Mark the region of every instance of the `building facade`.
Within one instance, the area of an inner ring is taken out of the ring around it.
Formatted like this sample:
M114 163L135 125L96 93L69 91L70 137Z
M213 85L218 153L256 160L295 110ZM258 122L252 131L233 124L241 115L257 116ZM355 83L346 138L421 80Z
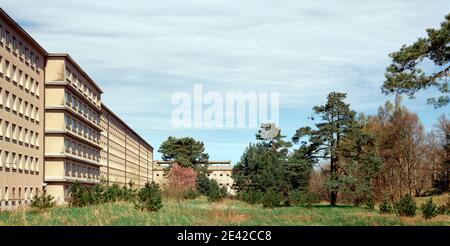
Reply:
M108 184L116 184L120 186L126 185L132 182L137 187L141 187L152 180L153 147L142 138L106 106L102 104L101 125L102 132L101 135L101 144L102 148L101 155L101 166L100 170L102 178Z
M94 185L104 180L109 184L125 185L130 181L140 187L152 179L153 147L149 144L101 102L102 91L83 69L67 54L49 54L10 17L0 7L0 209L10 209L29 204L34 195L44 190L56 199L57 204L63 204L68 198L71 185L76 182L86 185Z
M0 207L12 208L28 204L34 195L42 189L43 180L44 142L44 63L47 52L12 19L0 8Z
M209 161L208 164L209 164L207 168L208 172L207 177L210 179L216 180L220 187L226 187L228 192L233 195L236 193L233 187L234 182L231 176L232 172L232 168L231 161ZM170 166L171 162L169 161L155 160L153 167L153 180L157 183L162 185L166 182L165 169Z
M102 91L96 84L73 60L68 54L48 54L45 70L45 170L44 179L47 186L46 191L55 198L57 204L62 204L68 197L71 184L77 182L88 185L94 185L100 181L100 152L102 148L100 144L100 133L101 97Z

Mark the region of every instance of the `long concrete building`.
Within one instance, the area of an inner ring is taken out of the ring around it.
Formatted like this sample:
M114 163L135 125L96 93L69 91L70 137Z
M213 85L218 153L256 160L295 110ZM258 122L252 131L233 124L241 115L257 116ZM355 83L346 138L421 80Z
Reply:
M96 83L68 54L57 54L49 53L17 24L7 13L0 9L0 209L8 209L29 204L33 196L44 189L55 198L58 204L64 203L69 195L70 186L76 182L92 186L104 180L109 184L124 185L131 181L138 186L142 186L147 182L152 180L153 147L149 144L107 107L101 101L102 91Z
M44 137L44 68L47 52L12 19L4 11L0 9L0 206L5 207L14 207L29 203L33 195L39 192L43 187Z
M104 180L109 184L116 184L121 186L129 184L130 181L138 187L142 187L148 182L152 181L153 151L153 147L148 143L106 106L102 104L101 124L100 124L102 131L100 140L102 148L100 156L100 173Z

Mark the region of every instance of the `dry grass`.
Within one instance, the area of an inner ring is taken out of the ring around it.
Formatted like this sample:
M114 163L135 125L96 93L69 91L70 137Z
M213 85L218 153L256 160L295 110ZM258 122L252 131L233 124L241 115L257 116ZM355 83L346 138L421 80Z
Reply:
M227 199L221 202L209 203L205 197L193 200L185 200L179 201L165 199L163 208L157 212L143 212L136 210L132 204L126 203L105 204L81 208L60 207L41 212L30 209L25 209L0 213L0 225L69 225L80 226L89 225L94 226L117 225L239 225L253 225L257 226L268 225L372 225L380 226L389 225L443 225L450 226L450 215L441 215L429 220L422 219L419 211L415 217L407 218L381 214L377 211L371 211L350 206L339 206L334 208L323 204L317 204L313 208L295 207L285 207L273 209L264 209L259 205L250 205L239 201ZM440 200L444 198L435 198Z

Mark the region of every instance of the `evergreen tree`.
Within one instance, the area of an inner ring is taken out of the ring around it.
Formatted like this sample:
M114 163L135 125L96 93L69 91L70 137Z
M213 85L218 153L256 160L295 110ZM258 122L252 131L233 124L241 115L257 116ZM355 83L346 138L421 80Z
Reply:
M435 87L442 94L436 98L429 98L428 103L432 104L436 107L446 106L450 101L449 92L450 92L448 78L450 74L450 14L448 14L439 29L427 29L428 37L424 38L419 38L416 42L409 46L403 45L399 51L389 54L393 62L387 69L385 75L386 79L381 90L387 94L400 93L404 93L413 98L417 92L430 87ZM420 67L424 60L430 60L436 67L435 72L427 74Z
M327 101L325 105L319 106L315 106L313 109L315 116L319 117L322 121L315 124L316 130L309 127L303 127L297 130L292 140L296 143L301 142L301 148L305 150L311 158L325 159L330 161L330 176L327 183L328 188L330 191L330 204L335 207L337 196L341 180L340 175L342 174L340 165L341 159L342 143L347 136L355 127L355 117L356 113L350 109L349 105L344 102L346 94L344 93L331 92L327 97ZM309 137L308 142L301 140L305 137Z
M203 142L197 141L190 137L177 138L170 136L167 140L162 143L158 151L162 154L162 159L166 161L170 161L175 162L184 167L201 168L205 168L208 163L209 155L205 152L205 148Z

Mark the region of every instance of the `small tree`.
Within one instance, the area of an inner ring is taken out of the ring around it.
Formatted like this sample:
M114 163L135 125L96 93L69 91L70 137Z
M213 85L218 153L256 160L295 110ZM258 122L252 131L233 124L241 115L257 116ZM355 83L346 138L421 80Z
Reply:
M201 194L206 196L207 195L210 183L210 181L206 175L205 173L201 172L200 171L197 175L197 186L196 184L197 189Z
M46 192L44 191L40 194L42 195L35 195L31 203L31 207L36 208L40 209L38 210L43 210L54 207L56 204L56 202L52 200L55 199L50 195L46 195Z
M162 208L162 200L161 191L159 185L153 182L151 183L146 183L144 188L140 189L137 195L134 203L136 208L142 211L157 211Z
M209 184L208 195L208 200L209 202L213 202L222 200L222 196L219 185L218 184L216 180L211 180Z
M264 193L264 194L262 198L262 202L263 208L272 208L279 207L281 203L283 200L283 195L278 192L272 189L271 189Z
M374 210L375 205L372 197L368 197L365 202L365 209L372 210Z
M394 204L394 208L397 215L402 216L412 217L415 216L415 215L417 208L416 204L413 198L410 194L405 194L407 195L402 196L399 201Z
M170 169L167 176L168 180L167 181L165 190L167 195L174 198L181 199L188 190L196 188L196 184L197 176L196 172L190 167L184 167L177 164L173 164Z
M391 204L386 196L385 196L382 202L379 207L380 208L380 212L383 214L389 214L393 212L393 208L392 204Z
M427 203L422 204L421 208L422 216L422 217L426 219L430 219L438 215L438 209L436 205L434 204L433 203L432 198L430 198L425 202Z

